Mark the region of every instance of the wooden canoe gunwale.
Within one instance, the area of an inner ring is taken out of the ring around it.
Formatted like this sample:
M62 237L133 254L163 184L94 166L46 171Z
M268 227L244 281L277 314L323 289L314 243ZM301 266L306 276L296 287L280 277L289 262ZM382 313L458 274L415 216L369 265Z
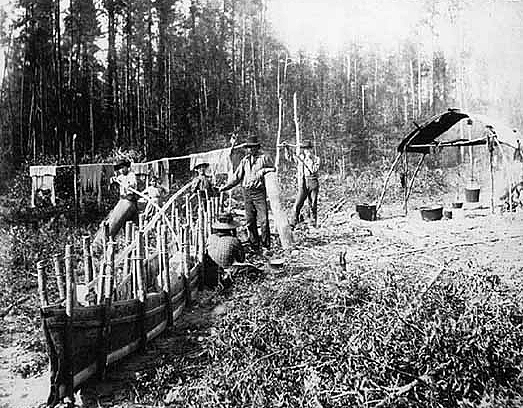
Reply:
M186 304L188 294L184 288L176 286L176 282L181 280L181 276L176 275L171 278L176 292L155 292L147 294L143 303L136 299L114 301L106 308L104 304L73 308L72 328L74 353L72 357L73 375L73 387L77 387L85 381L101 372L102 368L115 363L141 348L140 331L135 329L141 326L147 343L151 341L165 331L168 321L168 312L172 310L172 320L176 320L181 315ZM64 305L59 303L41 307L42 324L45 332L51 369L51 393L47 403L54 406L62 397L61 384L64 380L63 363L64 335L68 321ZM109 318L108 323L112 329L107 353L101 361L96 351L103 342L104 316ZM198 278L201 265L197 263L187 273L191 299L196 296L198 288Z

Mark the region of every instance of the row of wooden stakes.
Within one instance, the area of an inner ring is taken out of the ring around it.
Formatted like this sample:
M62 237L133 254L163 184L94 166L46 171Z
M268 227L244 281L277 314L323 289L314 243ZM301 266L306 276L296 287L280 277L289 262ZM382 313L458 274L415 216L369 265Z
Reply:
M109 236L109 226L107 222L101 223L104 231L103 252L97 269L90 236L84 236L82 244L83 284L78 281L81 275L74 266L73 245L66 245L64 257L59 254L53 255L54 275L60 301L65 301L65 306L70 309L74 305L101 304L108 298L122 301L124 296L140 299L151 284L147 261L148 255L156 253L158 257L158 267L159 287L168 287L169 254L176 250L182 253L182 262L184 271L189 270L192 256L202 263L205 251L205 243L212 230L212 224L216 219L223 205L223 196L204 198L199 196L190 197L187 193L183 207L173 203L171 207L171 221L164 213L156 223L155 236L151 236L151 229L144 229L146 222L143 214L139 215L139 226L130 221L125 224L125 245L119 254L115 256L117 244ZM41 306L49 305L49 300L45 267L49 262L43 260L37 262L39 296ZM119 285L116 284L117 270L123 262L122 277ZM87 300L78 301L78 291L87 296ZM130 290L126 291L125 285L130 283ZM185 210L184 217L179 216ZM196 211L198 217L194 217Z

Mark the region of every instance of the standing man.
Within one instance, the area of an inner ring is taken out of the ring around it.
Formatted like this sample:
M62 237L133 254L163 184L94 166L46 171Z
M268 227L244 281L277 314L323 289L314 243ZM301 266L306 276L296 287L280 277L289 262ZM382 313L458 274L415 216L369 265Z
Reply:
M294 205L293 218L290 224L293 228L299 221L300 212L306 199L308 199L309 206L311 210L313 225L315 228L317 225L317 203L319 188L318 174L320 163L320 159L312 153L312 143L309 141L304 141L300 146L302 151L298 156L294 156L297 163L298 185L298 194Z
M268 172L275 171L271 159L260 151L260 144L256 136L249 136L245 145L247 149L247 154L240 162L230 181L219 189L219 192L225 191L241 183L243 191L245 206L246 220L249 233L249 239L251 246L254 251L259 251L260 247L260 237L258 233L257 224L259 223L261 227L261 244L264 248L263 253L266 256L270 254L270 236L266 190L264 176Z

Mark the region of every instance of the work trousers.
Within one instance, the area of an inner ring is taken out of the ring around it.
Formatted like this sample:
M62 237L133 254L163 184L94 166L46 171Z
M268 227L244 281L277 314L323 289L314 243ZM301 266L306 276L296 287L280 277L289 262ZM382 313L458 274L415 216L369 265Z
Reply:
M267 200L265 188L264 187L260 189L248 189L244 188L243 192L245 205L246 221L249 234L249 240L253 249L258 249L260 245L260 238L257 226L259 223L261 231L261 245L268 249L270 246L270 235L268 213Z
M304 204L306 199L308 199L308 201L314 225L316 225L317 221L317 203L319 188L319 184L318 180L314 178L308 179L302 179L298 188L298 194L295 202L294 209L294 216L292 221L292 225L296 225L299 221L300 212Z

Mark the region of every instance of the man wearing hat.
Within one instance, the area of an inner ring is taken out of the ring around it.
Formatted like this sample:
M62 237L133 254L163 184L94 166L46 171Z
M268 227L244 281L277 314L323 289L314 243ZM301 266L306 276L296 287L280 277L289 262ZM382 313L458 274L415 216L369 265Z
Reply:
M227 184L219 189L219 192L225 191L241 183L243 191L245 205L246 221L249 233L249 240L253 250L258 251L260 246L260 237L258 233L257 224L259 223L261 227L261 244L264 248L264 252L268 253L270 246L270 235L268 214L267 199L264 176L268 172L275 171L272 162L267 155L263 154L260 150L260 144L256 136L249 136L246 143L244 144L247 149L247 155L242 159L233 175Z
M316 228L317 222L317 201L319 189L318 173L320 164L320 159L312 153L312 144L309 140L301 142L300 146L301 150L300 154L296 156L298 181L297 186L298 188L298 192L293 211L293 218L290 224L293 228L299 221L300 212L306 199L308 199L308 201L311 212L313 224Z
M207 176L206 172L209 167L209 163L205 162L201 162L195 166L194 170L197 172L197 176L193 179L191 190L191 194L199 194L201 197L203 199L214 196L216 190L209 176Z
M230 281L229 270L235 262L245 262L245 255L242 244L236 236L236 228L240 225L233 219L233 215L229 213L218 214L217 220L212 226L212 235L209 237L207 245L207 262L205 270L204 283L206 286L213 287L217 285L219 281ZM220 273L222 275L220 280Z

